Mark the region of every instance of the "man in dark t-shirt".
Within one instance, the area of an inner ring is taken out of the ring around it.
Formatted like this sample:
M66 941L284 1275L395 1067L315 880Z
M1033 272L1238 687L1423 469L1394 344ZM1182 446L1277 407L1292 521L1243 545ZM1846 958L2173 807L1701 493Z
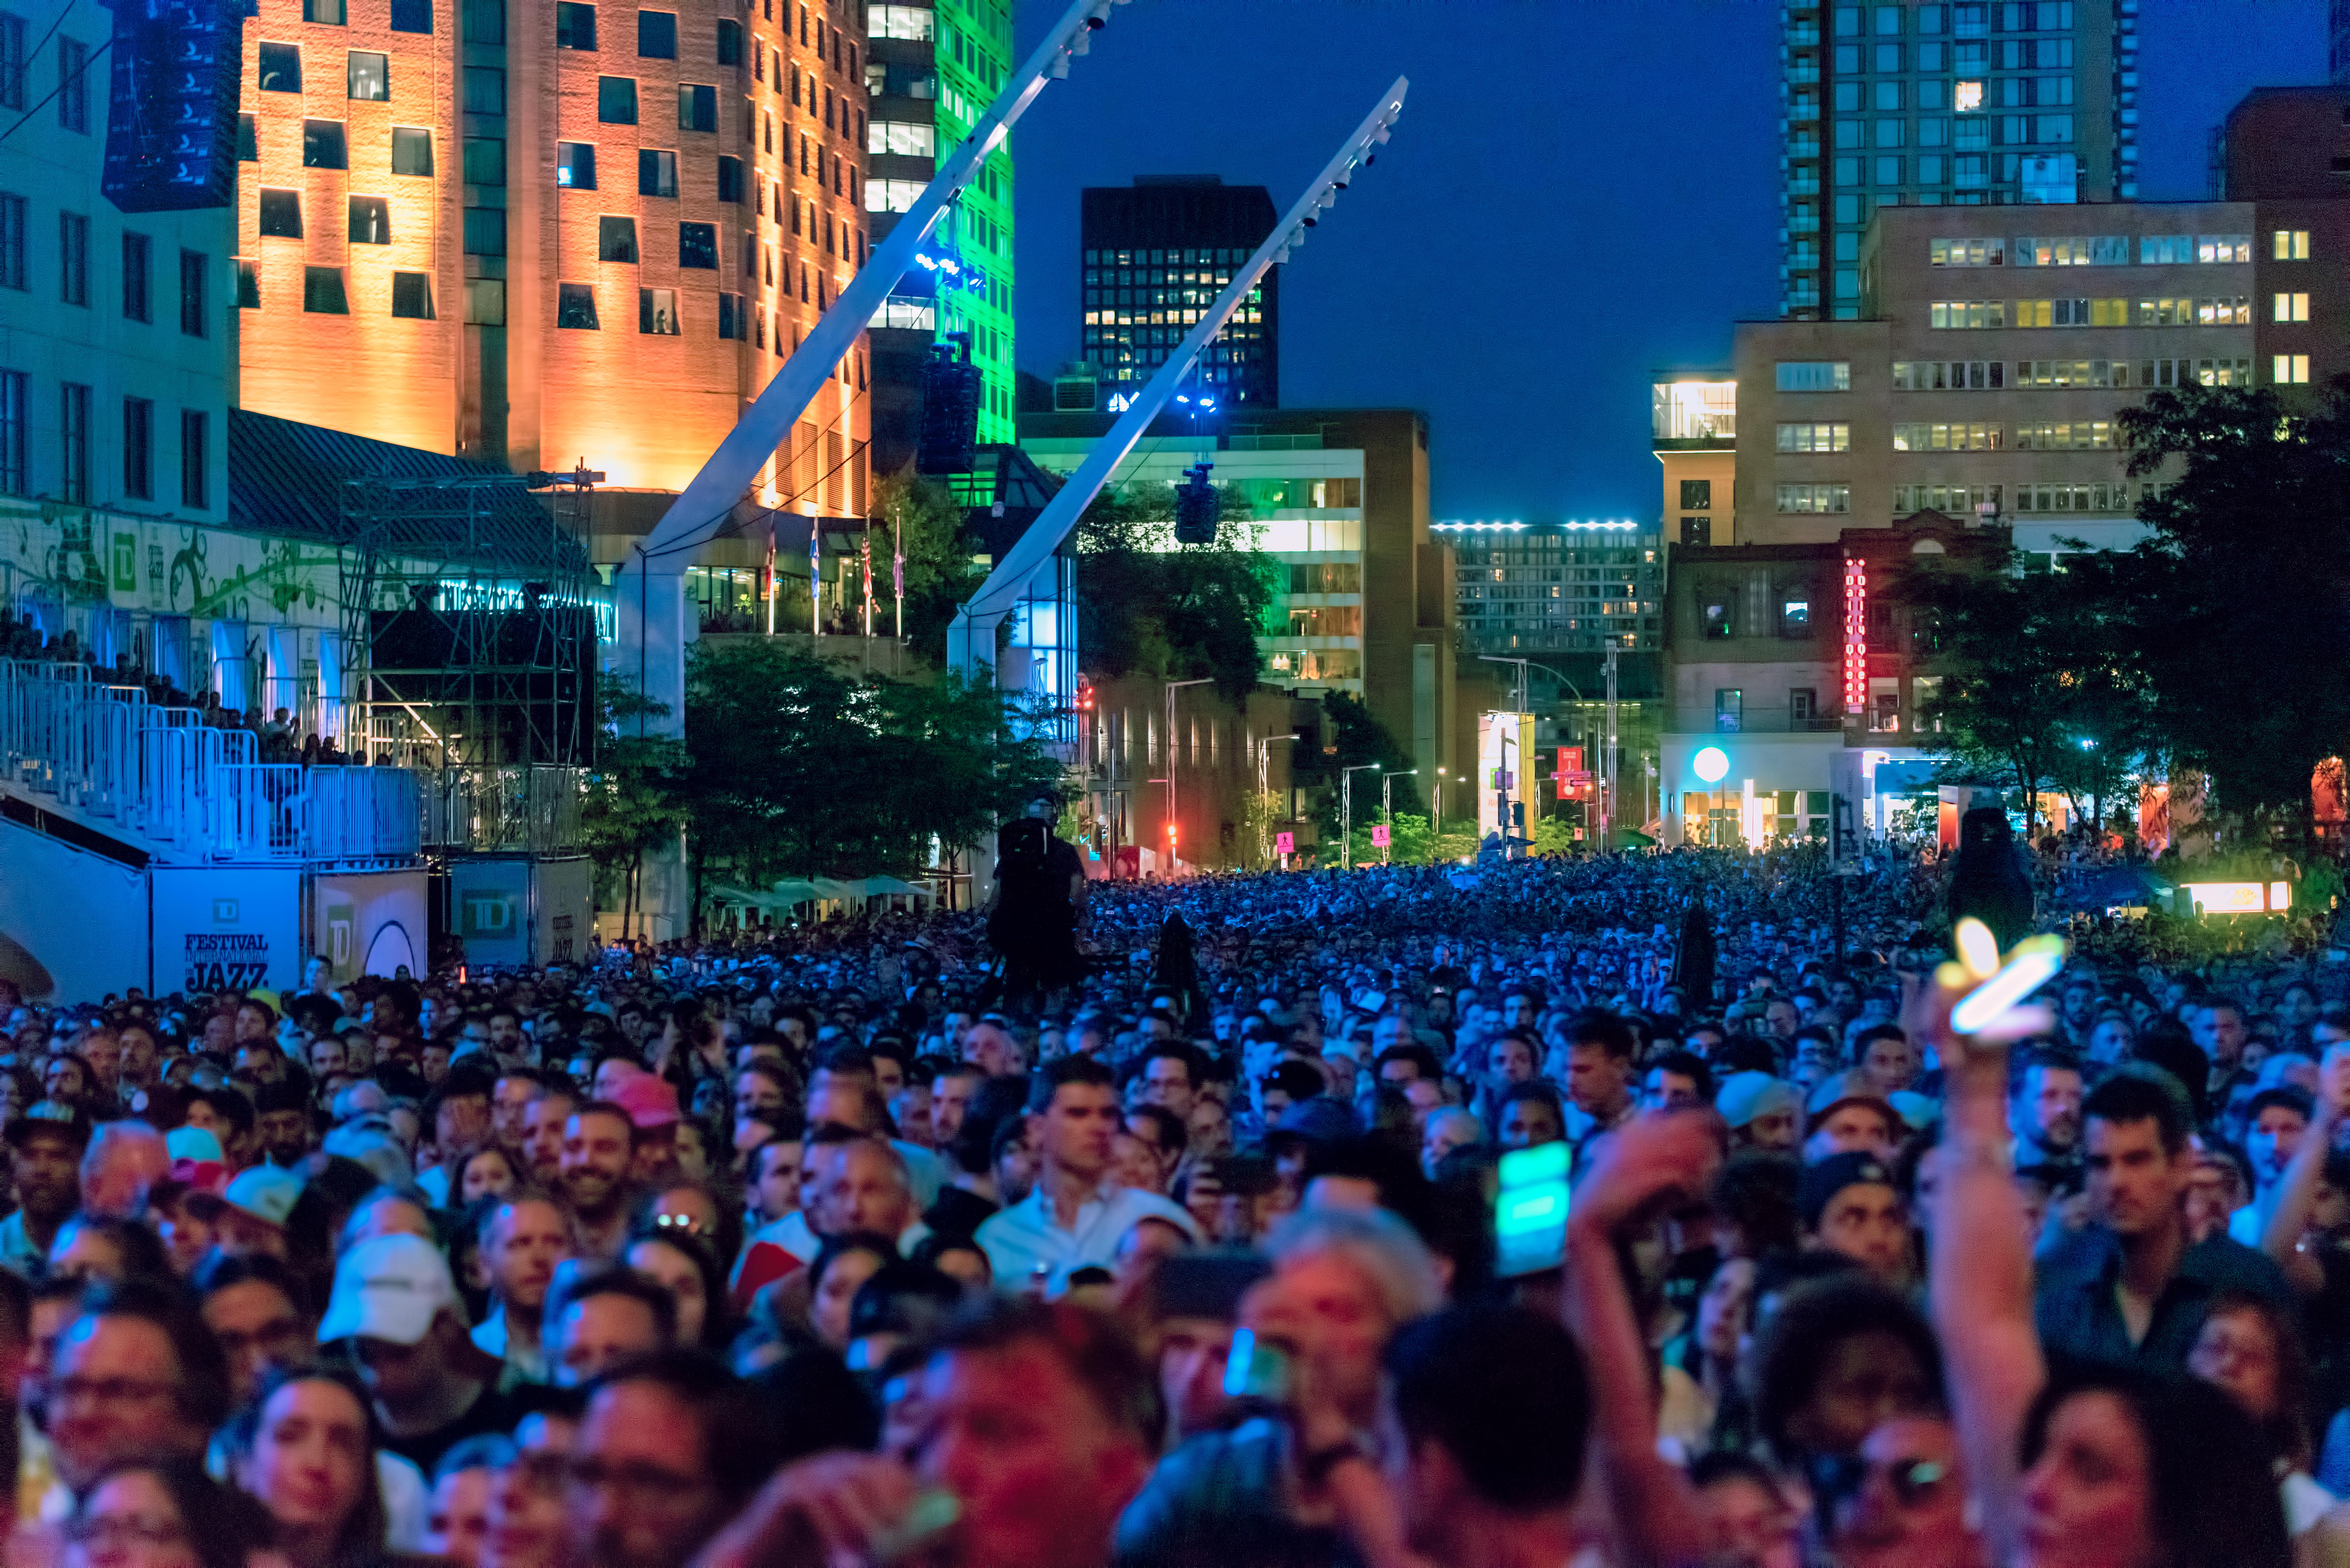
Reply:
M321 1346L348 1340L384 1432L382 1447L413 1461L427 1474L459 1440L484 1432L509 1432L527 1409L526 1404L496 1390L494 1367L473 1353L448 1264L435 1247L419 1237L404 1233L367 1239L350 1247L338 1266L332 1298L317 1334Z

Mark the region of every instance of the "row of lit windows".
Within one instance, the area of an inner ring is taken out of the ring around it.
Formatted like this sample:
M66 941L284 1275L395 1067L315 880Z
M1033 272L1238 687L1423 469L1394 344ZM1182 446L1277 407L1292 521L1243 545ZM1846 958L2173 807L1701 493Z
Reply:
M2252 362L2248 358L2187 358L2135 359L2045 359L2006 361L1894 361L1891 369L1892 389L1901 391L2107 389L2251 385ZM1783 423L1780 451L1842 450L1836 446L1787 445L1786 441L1816 439L1804 433L1820 427ZM1779 388L1789 390L1789 369L1807 370L1807 362L1782 362ZM1803 376L1804 389L1828 389L1825 378ZM1834 389L1849 389L1848 364L1835 362L1846 374Z
M1934 266L2068 266L2131 265L2131 235L2090 235L2053 237L1932 238L1929 243L1929 264ZM2192 235L2137 235L2136 252L2138 265L2197 265L2247 264L2252 260L2253 236L2247 234ZM2272 235L2273 259L2308 259L2308 231L2274 231Z
M1110 288L1088 287L1084 290L1084 304L1088 307L1160 307L1180 306L1199 307L1211 304L1230 283L1229 275L1206 279L1197 286L1157 288ZM1262 287L1251 291L1251 300L1262 300Z
M1955 87L1982 88L1982 83L1928 79L1910 83L1896 78L1866 82L1846 78L1835 83L1834 108L1840 116L1871 111L1889 113L1910 108L1931 109L1950 109L1959 95L1950 90ZM1970 112L1993 105L2005 108L2064 108L2075 102L2075 81L2071 75L2043 77L2010 77L1990 83L1996 94L1969 95ZM1789 119L1798 122L1816 119L1820 113L1819 99L1814 91L1796 91L1789 99Z
M2228 296L2047 300L1932 301L1927 306L1929 326L1935 329L1995 329L2010 327L2250 325L2253 319L2251 300L2246 296ZM2306 320L2307 294L2277 294L2272 300L2276 320Z
M57 389L57 421L58 499L74 505L97 504L93 473L95 393L88 383L60 382ZM33 385L27 372L0 368L0 494L28 495L33 489L29 449ZM122 498L151 502L156 499L154 474L156 410L152 400L125 396L121 405ZM205 410L181 410L181 505L195 508L209 508L209 416Z
M1161 249L1087 249L1083 252L1083 265L1087 267L1161 267L1235 266L1245 261L1253 252L1243 249L1191 248Z
M1549 540L1531 539L1506 548L1481 549L1473 545L1458 551L1457 561L1467 566L1550 567L1563 566L1582 567L1586 576L1593 575L1593 567L1654 565L1657 553L1652 549L1581 549L1566 546L1555 537ZM1682 482L1685 487L1691 483L1711 484L1707 482Z

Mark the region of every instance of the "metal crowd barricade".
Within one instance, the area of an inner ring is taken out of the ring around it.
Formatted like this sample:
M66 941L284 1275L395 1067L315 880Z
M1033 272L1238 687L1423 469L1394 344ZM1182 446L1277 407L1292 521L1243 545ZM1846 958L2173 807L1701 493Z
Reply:
M305 814L304 769L297 764L223 764L216 772L208 797L212 806L210 850L219 857L240 860L303 858Z
M321 860L357 860L415 857L422 848L423 806L418 773L396 768L325 767L307 770L308 812L304 845L305 857Z
M454 852L501 852L564 853L576 850L580 845L579 814L585 774L579 767L548 764L514 765L446 770L424 775L424 842L434 849Z
M81 666L0 659L0 782L112 826L126 836L192 857L244 860L405 861L421 853L423 824L419 776L406 770L260 763L257 737L249 731L207 726L195 710L154 706L140 689L96 684Z

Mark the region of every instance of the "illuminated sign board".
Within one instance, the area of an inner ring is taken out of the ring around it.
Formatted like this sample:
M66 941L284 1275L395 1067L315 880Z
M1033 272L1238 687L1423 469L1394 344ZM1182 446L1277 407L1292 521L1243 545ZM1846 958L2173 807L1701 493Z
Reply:
M2290 908L2290 885L2282 880L2263 884L2256 882L2215 882L2181 884L2178 892L2203 914L2254 914L2282 911Z
M1846 713L1856 714L1866 711L1868 694L1866 631L1867 615L1866 563L1854 557L1845 561L1845 628L1843 662L1844 704Z

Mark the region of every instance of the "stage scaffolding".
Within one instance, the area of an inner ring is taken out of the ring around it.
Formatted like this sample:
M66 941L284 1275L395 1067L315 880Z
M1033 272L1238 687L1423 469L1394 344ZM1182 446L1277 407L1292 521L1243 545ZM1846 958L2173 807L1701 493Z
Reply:
M355 735L370 756L413 767L442 769L587 763L593 749L597 600L586 545L587 476L533 476L560 481L551 503L534 496L525 477L484 472L417 476L378 473L351 478L343 490L346 553L340 607Z

